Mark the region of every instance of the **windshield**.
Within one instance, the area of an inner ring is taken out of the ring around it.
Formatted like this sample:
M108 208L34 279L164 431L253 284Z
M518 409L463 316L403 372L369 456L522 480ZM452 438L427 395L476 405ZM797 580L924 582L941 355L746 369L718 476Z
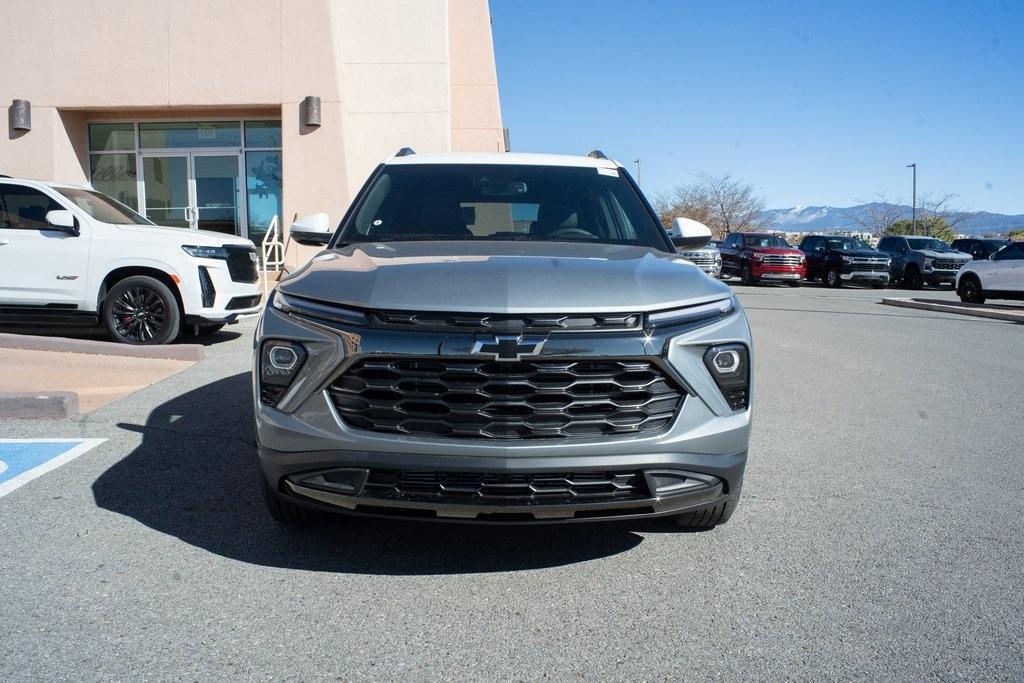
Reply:
M874 250L868 244L859 238L841 237L834 238L830 237L827 241L829 249L836 250Z
M993 252L999 250L1012 242L1010 240L992 239L984 239L986 240L981 240L989 250Z
M774 235L744 235L744 243L746 247L771 247L792 248L782 237Z
M668 238L631 186L618 172L590 167L454 164L386 165L368 189L359 206L341 230L336 243L434 240L514 240L609 243L644 246L668 251Z
M93 191L74 188L54 188L62 195L71 201L79 208L86 212L93 218L104 223L119 224L155 225L152 221L148 220L125 205L106 195Z
M907 239L911 249L918 250L924 249L938 251L952 251L949 245L937 239L931 238L922 238L908 237Z

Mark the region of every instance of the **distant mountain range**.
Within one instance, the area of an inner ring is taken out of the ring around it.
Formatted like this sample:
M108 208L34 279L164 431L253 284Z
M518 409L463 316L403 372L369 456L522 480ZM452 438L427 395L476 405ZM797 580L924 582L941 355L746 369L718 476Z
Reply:
M910 205L898 205L870 203L843 208L828 206L801 206L785 209L772 209L761 212L761 219L767 227L788 232L815 232L857 230L865 230L857 218L866 219L873 211L877 214L882 209L891 207L899 211L901 215L909 219L912 212ZM967 216L954 227L958 232L971 235L982 235L988 233L1006 233L1009 229L1024 228L1024 214L1010 215L986 212L966 212L953 216ZM919 207L918 216L922 215Z

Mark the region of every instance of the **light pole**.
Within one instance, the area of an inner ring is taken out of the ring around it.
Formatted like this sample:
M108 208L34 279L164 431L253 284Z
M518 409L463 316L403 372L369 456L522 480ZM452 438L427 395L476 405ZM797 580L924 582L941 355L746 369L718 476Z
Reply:
M641 181L640 169L641 161L638 157L634 162L636 166L636 181L638 186L640 185Z
M916 166L916 162L912 162L905 167L912 168L913 177L912 186L912 234L916 235Z

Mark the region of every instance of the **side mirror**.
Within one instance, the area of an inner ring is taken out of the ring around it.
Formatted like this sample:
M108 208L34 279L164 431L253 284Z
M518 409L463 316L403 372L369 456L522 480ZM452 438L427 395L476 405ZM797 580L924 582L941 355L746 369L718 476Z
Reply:
M78 236L80 233L76 219L70 210L52 210L46 213L45 219L48 225L54 229L63 232L72 236Z
M703 249L711 240L712 235L710 228L698 221L682 217L677 217L673 221L670 233L672 242L679 248L689 250Z
M330 224L328 213L315 213L298 218L291 226L290 235L297 243L309 246L324 246L329 243L334 231Z

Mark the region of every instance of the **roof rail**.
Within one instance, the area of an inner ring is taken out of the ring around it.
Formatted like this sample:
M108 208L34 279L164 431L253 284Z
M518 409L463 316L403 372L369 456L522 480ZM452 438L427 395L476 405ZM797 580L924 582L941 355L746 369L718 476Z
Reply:
M417 153L410 147L403 147L394 155L397 157L401 157L413 155Z
M597 159L609 159L602 151L597 149L593 149L587 153L587 157Z

